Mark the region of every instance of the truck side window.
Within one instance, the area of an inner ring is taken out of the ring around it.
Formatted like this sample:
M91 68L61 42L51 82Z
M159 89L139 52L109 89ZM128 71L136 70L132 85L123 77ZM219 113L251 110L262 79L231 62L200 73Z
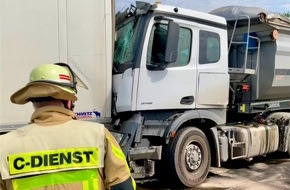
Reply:
M168 26L164 24L156 23L153 27L150 35L149 46L148 46L147 63L155 65L156 64L157 65L161 63L164 63L165 47L166 43L167 33Z
M164 62L165 47L166 43L167 32L168 26L165 24L156 23L153 27L150 36L148 48L147 60L147 64L150 64L157 65ZM171 63L166 67L175 67L184 66L188 64L190 59L191 46L192 36L190 29L181 27L180 30L179 37L178 50L178 54L177 61L173 63Z
M220 37L217 33L206 31L200 30L199 35L200 38L199 43L199 64L215 63L216 62L220 59Z

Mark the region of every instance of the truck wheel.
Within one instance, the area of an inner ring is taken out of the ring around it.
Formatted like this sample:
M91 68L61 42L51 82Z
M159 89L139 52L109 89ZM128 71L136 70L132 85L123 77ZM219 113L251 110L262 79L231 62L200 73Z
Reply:
M285 135L282 139L283 139L281 143L286 143L288 140L288 144L285 144L285 147L288 150L284 150L284 146L280 149L284 152L285 151L287 151L289 156L290 156L290 113L288 112L276 112L271 114L265 119L277 124L280 129L278 130L281 130L285 128L285 132L281 133ZM279 146L281 146L280 144Z
M170 180L173 184L177 184L183 186L189 187L193 187L203 182L206 178L209 172L211 159L209 143L204 133L200 129L193 127L186 127L177 132L176 136L172 140L168 145L167 154L166 158L167 162L168 175Z

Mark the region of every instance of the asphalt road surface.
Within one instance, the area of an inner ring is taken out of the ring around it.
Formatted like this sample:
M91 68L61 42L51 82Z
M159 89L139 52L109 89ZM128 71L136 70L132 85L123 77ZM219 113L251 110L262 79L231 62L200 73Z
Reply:
M208 176L205 182L198 186L187 190L290 190L290 159L288 155L275 154L265 157L255 159L250 162L246 161L232 161L228 163L224 164L223 168L216 168L212 167ZM138 190L170 190L159 182L152 182L150 183L146 183L136 189Z

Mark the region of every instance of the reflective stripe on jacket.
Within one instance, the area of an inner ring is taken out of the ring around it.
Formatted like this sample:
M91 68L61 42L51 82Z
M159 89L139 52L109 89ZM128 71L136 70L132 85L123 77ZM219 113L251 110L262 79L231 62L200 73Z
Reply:
M102 190L106 189L131 190L135 189L135 183L131 176L125 157L123 153L115 139L103 125L91 122L72 120L73 113L68 110L61 108L51 106L38 109L32 116L33 123L4 135L0 136L0 162L1 166L0 171L0 190L33 189L45 190L56 189L81 189L85 190L98 189Z

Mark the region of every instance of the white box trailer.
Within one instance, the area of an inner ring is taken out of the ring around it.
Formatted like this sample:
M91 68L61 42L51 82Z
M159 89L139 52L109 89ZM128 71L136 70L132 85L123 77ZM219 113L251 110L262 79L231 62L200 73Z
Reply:
M0 92L0 132L8 131L28 123L30 119L33 109L31 104L21 106L10 103L10 95L28 83L30 71L39 64L61 62L68 63L76 73L85 83L89 89L78 88L78 99L75 110L77 117L81 119L91 119L110 118L111 114L111 97L112 45L113 27L114 1L100 0L88 0L82 1L72 0L68 1L64 0L1 0L0 23Z

